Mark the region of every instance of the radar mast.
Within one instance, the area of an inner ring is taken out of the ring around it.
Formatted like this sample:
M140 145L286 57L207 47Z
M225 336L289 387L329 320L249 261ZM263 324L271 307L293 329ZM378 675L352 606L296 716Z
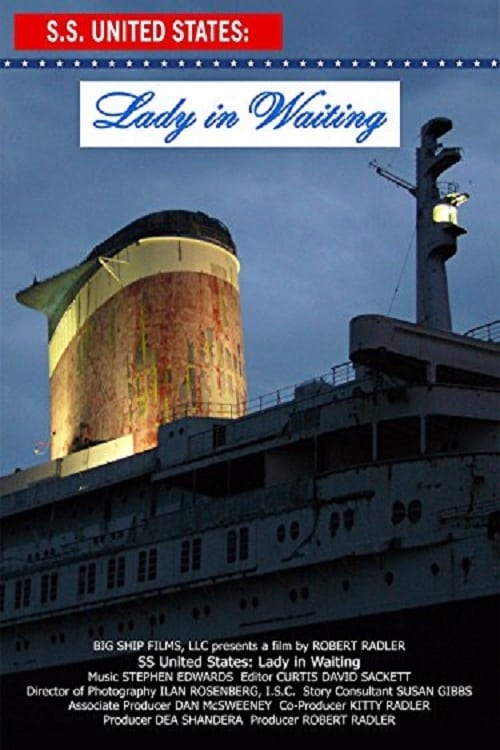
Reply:
M417 306L416 313L417 324L427 328L451 331L452 327L446 269L445 262L457 252L457 238L467 231L458 225L457 208L470 197L465 193L460 193L455 185L447 182L445 191L441 190L437 180L442 173L461 160L461 150L456 147L443 147L437 139L452 129L452 120L440 116L425 123L421 129L421 144L417 151L417 184L413 185L372 161L370 165L383 177L410 192L416 199L417 252L416 293Z

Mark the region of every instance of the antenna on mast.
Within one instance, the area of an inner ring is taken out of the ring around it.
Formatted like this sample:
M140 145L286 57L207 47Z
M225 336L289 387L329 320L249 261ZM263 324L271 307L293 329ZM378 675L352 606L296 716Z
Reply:
M369 166L375 169L377 174L392 182L398 186L404 188L414 196L416 196L416 186L411 183L403 178L396 175L380 165L375 161L375 160L369 161Z

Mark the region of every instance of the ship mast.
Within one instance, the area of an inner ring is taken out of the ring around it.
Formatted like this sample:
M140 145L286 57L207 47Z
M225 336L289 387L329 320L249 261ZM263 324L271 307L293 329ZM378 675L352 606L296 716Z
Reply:
M416 186L395 175L374 162L369 163L380 175L411 193L416 199L417 255L417 271L416 275L417 295L416 323L428 328L451 331L452 327L446 269L445 262L457 252L457 237L467 232L457 224L457 207L467 200L468 195L457 191L456 186L449 186L444 195L440 194L437 179L442 173L461 160L461 150L456 147L443 147L437 139L452 129L452 120L440 116L425 123L421 129L421 144L417 151L417 182Z

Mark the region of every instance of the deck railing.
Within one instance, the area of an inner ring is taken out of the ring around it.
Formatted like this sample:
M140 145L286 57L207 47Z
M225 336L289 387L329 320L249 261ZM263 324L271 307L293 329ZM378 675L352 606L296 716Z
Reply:
M225 418L233 418L261 412L265 410L290 401L294 399L297 388L315 384L322 385L337 386L346 384L355 379L355 370L351 362L345 362L331 368L330 372L301 383L288 386L253 398L245 403L221 404L210 402L199 402L187 404L179 404L172 409L172 421L180 418L192 416L205 416Z
M495 320L468 330L464 335L472 337L483 341L496 343L500 343L500 320Z

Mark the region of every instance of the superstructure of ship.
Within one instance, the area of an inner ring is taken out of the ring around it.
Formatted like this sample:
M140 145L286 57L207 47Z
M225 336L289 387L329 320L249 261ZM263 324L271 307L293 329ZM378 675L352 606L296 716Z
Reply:
M3 679L15 685L111 657L92 648L94 641L142 638L223 639L295 635L401 637L432 667L428 674L443 682L471 682L480 698L475 709L490 717L498 685L500 507L498 497L499 323L490 323L464 335L452 332L445 263L456 251L460 228L456 210L466 196L457 190L440 191L437 177L462 158L458 147L444 147L438 140L452 128L452 121L440 116L422 126L415 185L395 180L415 196L417 205L417 323L376 315L360 315L350 322L350 361L332 368L329 374L253 402L247 401L240 321L236 248L226 226L202 213L168 210L139 219L96 247L83 263L19 293L19 301L45 313L49 321L49 362L51 385L51 460L0 480L3 548L0 593Z

